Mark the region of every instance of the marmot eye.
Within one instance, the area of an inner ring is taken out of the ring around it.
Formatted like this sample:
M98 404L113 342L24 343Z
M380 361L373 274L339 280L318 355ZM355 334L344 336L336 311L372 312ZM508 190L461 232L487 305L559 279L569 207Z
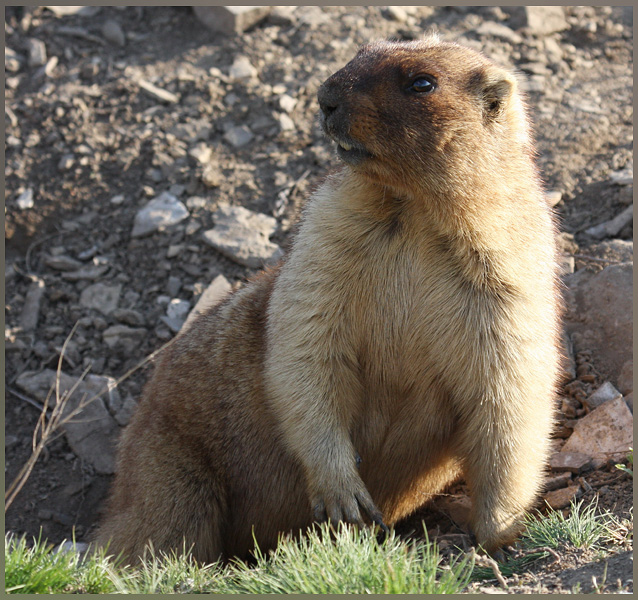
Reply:
M419 93L428 93L433 91L436 87L436 82L434 78L430 76L418 76L412 83L409 88L412 91Z

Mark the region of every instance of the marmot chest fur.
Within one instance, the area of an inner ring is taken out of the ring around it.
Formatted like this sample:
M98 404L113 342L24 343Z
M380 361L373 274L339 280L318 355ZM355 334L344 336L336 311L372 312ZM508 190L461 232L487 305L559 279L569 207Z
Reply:
M472 532L489 552L512 540L539 490L553 418L557 319L553 225L536 173L525 111L513 76L475 52L457 45L430 39L405 43L380 42L363 47L352 61L326 81L318 91L322 128L335 142L344 168L329 177L308 201L292 249L278 267L265 272L194 323L163 354L121 444L115 482L98 540L134 560L148 543L161 550L191 548L201 562L250 553L254 535L262 551L274 546L280 533L300 531L318 519L393 525L463 474L472 491Z

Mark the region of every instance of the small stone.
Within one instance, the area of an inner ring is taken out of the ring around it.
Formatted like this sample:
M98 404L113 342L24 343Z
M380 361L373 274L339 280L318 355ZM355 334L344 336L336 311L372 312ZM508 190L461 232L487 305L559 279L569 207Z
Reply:
M168 227L176 224L187 218L189 215L187 208L173 195L167 192L164 192L152 200L142 209L137 214L135 218L134 225L131 235L133 237L141 237L156 231L163 231Z
M212 149L205 143L201 142L189 150L188 154L192 157L199 163L203 165L207 164L211 159L213 155Z
M108 315L114 311L117 307L122 287L122 284L114 285L108 285L101 283L96 283L84 289L81 294L80 299L80 305L92 309L99 310L103 315Z
M150 96L155 99L168 103L173 104L179 102L179 97L172 93L158 87L144 80L138 80L137 82L140 88L146 92Z
M125 195L119 194L114 196L108 201L113 205L118 206L124 203L125 199Z
M61 157L57 167L59 171L66 171L72 168L75 162L73 154L66 154Z
M102 34L105 39L116 46L123 47L126 42L126 37L119 23L112 19L108 19L102 26Z
M284 94L279 97L279 105L282 110L287 113L291 113L294 109L298 101L287 94Z
M633 168L630 167L619 171L612 172L610 175L610 180L615 184L621 186L626 186L633 185Z
M121 408L115 415L114 418L118 425L123 427L127 425L132 417L136 408L137 404L133 397L129 394L125 399Z
M28 55L28 63L29 67L40 67L45 65L47 61L46 45L43 41L33 38L29 38L26 42L26 47Z
M62 278L69 281L74 281L89 280L93 281L102 277L109 269L109 265L91 265L82 268L76 271L62 273Z
M17 197L16 204L20 210L27 210L33 208L34 204L33 194L33 190L30 188L28 188Z
M593 410L605 402L616 399L623 395L609 382L605 382L592 394L582 402L591 410Z
M278 116L278 120L280 127L282 131L291 131L295 130L295 125L293 121L287 114L283 113Z
M555 207L562 199L562 192L555 190L550 190L545 192L545 197L547 204L551 207Z
M633 391L633 358L624 363L618 378L618 388L623 395L626 395Z
M50 256L45 258L45 264L50 267L56 270L63 271L73 271L83 267L81 262L70 257L65 255L58 255L56 256Z
M563 451L554 453L550 458L549 464L551 471L559 472L568 471L572 473L578 474L588 469L591 464L591 459L589 456L575 452L566 452Z
M580 492L580 487L576 485L577 486L570 486L552 491L546 493L543 497L551 509L558 510L567 507L571 503L573 499L577 498Z
M544 482L544 489L547 491L551 491L562 488L566 487L570 483L572 479L572 472L564 472L558 474L551 477L546 478Z
M88 543L69 541L64 541L53 551L57 554L65 554L69 552L73 552L79 554L83 554L87 551L89 547Z
M564 8L560 6L510 6L508 7L503 7L503 11L510 15L510 24L512 28L517 29L525 27L529 29L534 35L541 36L545 36L570 28L566 20Z
M633 218L633 203L626 208L612 219L585 230L585 233L597 239L602 239L608 237L614 237L628 224L632 222Z
M91 464L99 474L113 474L115 464L115 449L117 425L107 410L103 397L97 396L98 394L109 395L116 392L113 379L101 376L88 376L78 383L78 379L63 372L58 373L50 368L41 372L25 371L16 381L16 385L28 394L44 402L51 389L58 381L60 398L65 398L75 386L75 391L66 399L62 414L64 418L74 416L61 426L64 432L70 447L77 456Z
M231 285L223 275L218 275L211 283L202 294L193 309L192 309L182 327L181 331L185 331L192 323L198 315L209 311L223 300L231 291Z
M41 304L45 289L45 284L43 280L39 279L32 282L27 293L24 305L20 317L19 324L23 331L27 332L36 330Z
M254 78L257 76L258 71L250 62L248 58L244 56L237 56L229 70L229 77L235 81L239 81Z
M513 44L522 44L523 38L509 27L503 24L491 21L484 21L475 31L482 36L489 36L509 42Z
M167 306L167 315L160 318L174 333L179 332L187 318L190 308L190 302L180 299L172 299Z
M177 244L173 245L170 245L167 250L166 257L169 259L174 258L180 255L183 251L185 247L183 244Z
M138 311L132 309L116 308L112 313L114 318L118 321L122 323L136 327L145 325L145 319L142 313Z
M273 7L268 6L193 6L193 11L202 24L213 31L229 35L241 33L250 27L256 24L267 16Z
M406 11L400 6L388 6L385 11L388 16L391 19L400 23L404 23L408 20L408 15Z
M223 179L223 175L220 171L218 166L210 163L205 166L202 175L202 181L206 186L211 187L217 187L222 184Z
M280 248L275 244L269 241L269 237L274 233L277 226L276 219L263 214L253 212L241 207L235 207L223 205L214 214L215 228L204 232L204 240L223 254L235 261L250 268L261 268L265 262L276 260L283 254Z
M114 325L103 331L103 339L107 346L112 349L120 349L127 353L132 353L135 349L139 347L147 335L147 330L143 328L134 328L123 325Z
M198 196L191 196L186 201L186 205L188 209L192 210L205 208L208 202L208 199Z
M251 142L254 136L248 127L244 126L237 126L229 129L224 135L224 139L234 147L239 148L244 146Z
M175 276L169 276L166 288L167 292L169 296L173 297L177 296L178 293L182 286L182 280Z
M573 433L563 447L561 453L580 453L592 458L593 468L599 468L607 463L611 459L622 459L633 445L633 420L631 412L622 396L604 403L577 422Z

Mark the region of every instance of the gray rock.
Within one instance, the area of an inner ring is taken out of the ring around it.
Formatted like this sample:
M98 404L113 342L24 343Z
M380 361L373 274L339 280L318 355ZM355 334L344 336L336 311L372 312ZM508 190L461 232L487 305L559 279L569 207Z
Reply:
M610 175L610 180L615 184L621 186L626 186L633 185L633 167L629 167L622 170L613 172Z
M279 126L282 131L292 131L296 128L294 122L286 113L281 113L278 117Z
M559 510L568 506L572 501L581 495L580 487L577 485L571 485L564 488L548 492L542 497L553 510Z
M188 154L192 157L199 163L203 165L207 164L211 159L213 155L212 149L204 142L200 142L189 150Z
M560 375L561 381L569 382L575 379L577 375L576 368L576 364L572 342L570 337L564 330L561 337L562 347L562 359L560 365L561 370Z
M99 394L107 396L117 391L113 388L114 382L111 378L93 375L78 383L77 379L61 372L59 379L60 398L64 398L77 384L76 388L66 401L62 415L63 420L68 420L61 426L71 448L78 457L92 465L99 474L112 474L114 470L115 445L118 429L117 425L107 409L103 397L94 397ZM48 369L39 373L28 371L22 374L16 381L16 386L44 403L50 390L55 386L57 377L56 371ZM55 396L51 396L49 403L55 402Z
M564 8L560 6L510 6L501 8L505 13L510 15L509 23L512 28L517 29L525 27L530 29L532 33L538 36L544 36L568 29L569 25L566 20Z
M622 396L601 405L576 423L574 431L563 447L560 453L581 453L591 458L595 469L605 465L608 460L623 460L633 445L633 417Z
M59 255L55 256L50 256L45 258L45 264L50 267L56 270L61 271L72 271L77 270L82 267L82 263L66 255Z
M523 42L523 38L509 27L503 24L491 21L484 21L476 30L477 33L482 36L488 36L507 41L513 44L519 44Z
M45 43L41 40L33 38L29 38L26 42L26 47L28 55L28 63L29 67L39 67L44 66L47 62L47 52Z
M69 281L74 281L89 280L93 281L100 278L108 271L109 267L108 265L99 265L91 264L76 271L68 272L63 272L61 275L62 278Z
M107 315L113 312L118 306L122 286L121 284L113 285L108 285L101 283L96 283L84 289L81 294L80 299L80 305L82 306L100 311L102 314Z
M137 83L141 89L154 99L171 104L179 102L179 97L176 95L168 91L158 87L145 80L139 79Z
M33 190L30 188L28 188L17 197L16 202L17 207L21 210L27 210L33 208L34 204L33 194Z
M112 19L107 19L102 26L101 32L105 39L116 46L123 47L126 42L126 37L119 23Z
M248 127L242 125L229 128L224 135L224 139L234 147L239 148L244 146L251 142L254 136Z
M132 353L135 349L139 347L147 335L148 331L144 328L134 328L124 325L113 325L102 332L103 339L107 346L112 349L120 349L127 353Z
M45 8L53 12L55 16L60 17L75 15L86 17L91 17L97 14L101 9L101 7L95 6L77 6L55 5L50 6L45 6Z
M120 322L128 325L135 326L143 326L145 323L145 319L142 313L138 311L131 309L118 308L113 311L113 317Z
M620 213L610 220L585 230L585 233L597 239L601 239L615 236L627 225L633 221L633 203Z
M238 81L250 79L257 77L258 71L250 62L248 58L244 56L237 56L229 69L229 77L234 81Z
M174 298L169 303L167 306L167 315L160 318L163 323L164 323L175 333L179 332L185 322L191 307L190 302L186 301L186 300Z
M609 266L595 274L583 269L565 277L567 288L565 295L567 310L565 316L565 325L573 340L575 353L585 350L591 350L596 358L596 368L605 379L616 382L623 365L632 358L633 336L633 263L628 262Z
M296 99L287 94L282 94L279 98L278 102L281 109L286 113L291 113L294 109L297 103Z
M551 477L546 478L544 482L543 486L546 491L552 491L558 489L563 488L569 484L572 478L572 472L563 472L558 474Z
M127 425L132 417L136 408L137 404L133 397L129 394L125 399L120 410L114 416L115 420L119 425L123 427Z
M584 404L591 410L593 410L604 403L622 397L622 394L609 382L605 382L592 394L584 400Z
M633 359L629 359L631 360L626 361L622 368L619 376L617 381L618 385L618 388L623 395L627 395L633 391Z
M267 6L193 6L193 11L202 24L213 31L223 33L227 35L237 34L256 24L267 16L273 7Z
M190 312L180 331L185 331L192 323L198 315L208 311L221 302L230 292L232 288L230 284L223 275L218 275L211 283L202 294L194 307Z
M133 237L141 237L156 231L161 231L186 219L189 215L187 208L173 195L167 192L164 192L152 200L142 209L137 214L135 218L134 225L131 235Z
M193 196L186 199L186 204L187 208L191 210L205 208L208 203L208 199L198 196Z
M591 458L587 455L576 452L564 452L560 451L553 454L550 458L549 465L551 470L556 472L568 472L578 474L582 472L591 466Z
M277 260L282 254L281 248L268 240L275 231L277 226L276 218L250 211L242 207L234 207L226 205L220 207L214 214L215 228L207 231L203 235L205 241L226 256L237 262L250 268L259 268L269 261Z
M43 280L38 279L32 282L27 293L24 305L20 317L19 324L23 331L27 332L34 331L36 328L39 316L41 303L45 289L45 284Z
M109 201L112 205L118 206L124 203L125 201L125 196L121 194L120 194L113 196Z
M405 23L408 19L408 15L404 8L400 6L388 6L385 11L389 18L400 23Z
M545 194L545 198L547 202L550 207L555 207L562 199L562 192L555 190L548 190Z
M166 288L167 294L172 297L178 296L177 295L182 286L182 280L175 276L169 276Z

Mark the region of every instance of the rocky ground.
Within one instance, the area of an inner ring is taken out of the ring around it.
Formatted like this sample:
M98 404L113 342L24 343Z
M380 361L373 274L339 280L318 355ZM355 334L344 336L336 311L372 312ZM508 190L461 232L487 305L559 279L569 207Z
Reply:
M62 358L62 391L90 367L80 391L92 395L119 378L175 335L199 299L211 302L228 288L239 286L261 264L284 250L304 197L338 161L317 127L316 90L322 81L351 58L359 44L379 38L413 39L431 30L481 50L500 63L518 69L531 106L542 174L559 219L564 260L566 349L571 352L558 402L560 417L546 500L560 510L573 498L598 496L600 506L628 519L632 505L632 480L613 466L632 443L632 281L633 265L632 8L570 7L564 9L391 7L279 8L246 31L232 36L209 31L188 7L85 8L80 14L57 15L47 9L8 7L5 12L5 126L5 252L5 478L8 486L30 455L32 434L68 335L77 324ZM79 541L89 539L113 472L113 447L120 428L127 423L148 372L143 367L91 405L82 422L68 425L47 447L17 499L6 513L6 529L59 541L74 534ZM600 583L603 565L595 556L571 552L554 565L542 565L525 580L510 581L510 591L569 592L577 582L591 590L593 574ZM432 532L445 536L461 532L467 501L460 489L432 510L439 515ZM610 558L605 591L632 591L632 551L626 548Z

